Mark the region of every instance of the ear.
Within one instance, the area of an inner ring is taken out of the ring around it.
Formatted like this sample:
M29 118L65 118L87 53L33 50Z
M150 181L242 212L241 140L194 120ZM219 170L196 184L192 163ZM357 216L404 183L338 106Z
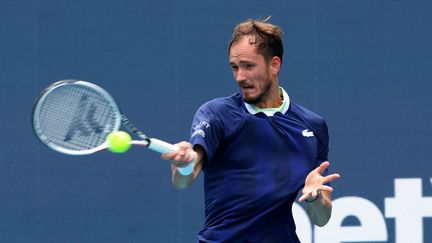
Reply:
M272 75L277 75L279 73L281 66L281 59L279 57L275 56L270 60L270 71Z

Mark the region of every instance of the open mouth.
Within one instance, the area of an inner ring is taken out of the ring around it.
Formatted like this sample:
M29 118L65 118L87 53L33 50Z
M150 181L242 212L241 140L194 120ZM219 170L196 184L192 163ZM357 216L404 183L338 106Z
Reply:
M243 85L239 87L241 88L241 89L245 91L249 91L255 88L253 86Z

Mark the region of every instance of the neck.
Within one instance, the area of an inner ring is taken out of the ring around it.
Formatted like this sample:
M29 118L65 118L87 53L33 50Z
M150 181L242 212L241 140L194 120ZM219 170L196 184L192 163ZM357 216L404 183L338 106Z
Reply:
M277 108L281 106L283 102L283 96L281 91L278 85L275 85L275 87L273 87L267 97L262 101L253 105L255 106L262 109L263 108Z

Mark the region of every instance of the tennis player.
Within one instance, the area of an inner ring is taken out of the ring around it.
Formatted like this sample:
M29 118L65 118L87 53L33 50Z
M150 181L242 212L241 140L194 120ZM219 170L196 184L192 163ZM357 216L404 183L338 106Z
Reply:
M338 174L327 175L328 161L328 132L325 120L309 110L291 101L289 95L279 84L279 73L283 59L282 29L267 22L268 20L248 20L237 25L229 46L229 61L240 92L224 98L217 98L206 103L198 109L193 120L190 142L180 142L178 152L164 154L163 159L172 160L172 179L175 186L181 189L190 186L202 170L204 174L205 202L205 225L198 234L198 242L270 242L274 243L299 242L292 213L292 206L300 190L302 191L299 201L307 201L307 212L312 222L319 226L324 226L331 217L331 193L333 189L326 184L338 178ZM187 177L178 173L177 168L184 165L191 161L196 161L194 172Z

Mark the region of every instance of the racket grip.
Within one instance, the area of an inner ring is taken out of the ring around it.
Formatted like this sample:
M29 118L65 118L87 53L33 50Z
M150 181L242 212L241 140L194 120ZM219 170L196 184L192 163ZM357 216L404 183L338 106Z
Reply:
M156 152L162 153L166 153L173 152L178 150L178 147L174 145L158 139L152 138L150 138L150 142L148 146L148 148ZM187 166L183 167L177 167L177 171L178 170L180 174L185 175L185 176L191 174L193 171L195 162L191 161Z
M156 152L162 153L166 153L173 152L178 150L177 146L174 145L158 139L152 138L151 138L149 143L148 148Z

